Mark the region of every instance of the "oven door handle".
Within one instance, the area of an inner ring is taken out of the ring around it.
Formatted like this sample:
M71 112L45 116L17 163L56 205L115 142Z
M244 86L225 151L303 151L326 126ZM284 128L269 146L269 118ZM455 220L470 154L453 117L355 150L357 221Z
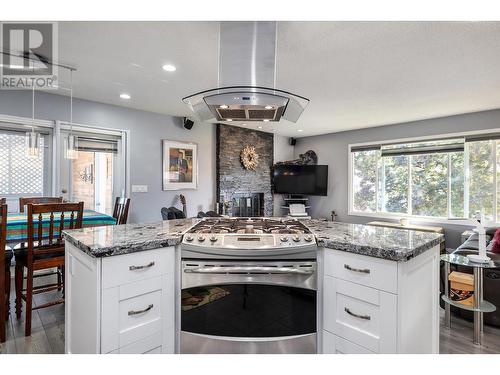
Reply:
M213 266L209 267L191 268L184 269L185 273L215 274L240 274L244 273L271 274L287 274L310 275L316 271L312 268L306 269L283 267L276 267L254 266L234 266L222 267Z

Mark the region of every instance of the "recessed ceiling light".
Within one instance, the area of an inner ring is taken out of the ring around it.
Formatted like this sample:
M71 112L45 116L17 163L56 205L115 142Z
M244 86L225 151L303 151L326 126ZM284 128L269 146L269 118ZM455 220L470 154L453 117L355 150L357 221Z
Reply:
M271 120L267 119L262 120L265 122L269 122Z
M176 67L174 65L168 64L163 65L162 69L168 72L172 72L176 71Z
M232 119L227 119L226 121L230 122L234 121Z
M123 99L127 100L131 99L131 96L129 94L123 93L121 95L120 93L120 98Z
M266 108L265 109L269 110L274 108L272 107L274 106L268 105L264 107Z
M298 129L298 132L303 132L303 129Z
M262 129L262 126L258 126L258 129Z
M218 108L223 109L227 109L228 107L228 105L220 105L220 107Z

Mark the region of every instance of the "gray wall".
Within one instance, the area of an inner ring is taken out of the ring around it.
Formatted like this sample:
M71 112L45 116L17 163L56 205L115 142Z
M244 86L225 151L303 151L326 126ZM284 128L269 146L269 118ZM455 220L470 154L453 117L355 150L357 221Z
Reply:
M494 128L500 128L500 110L487 111L467 114L385 126L330 134L318 136L301 138L297 141L294 151L296 158L299 154L311 149L318 153L319 163L329 165L329 184L327 197L312 197L310 201L312 205L311 213L316 217L330 217L331 210L336 210L339 221L358 223L365 223L376 219L369 217L352 216L348 215L348 144L406 138ZM435 224L446 228L446 246L452 249L460 244L460 233L467 227L454 225Z
M130 130L131 155L130 176L131 184L148 185L148 193L131 193L131 210L128 222L149 222L161 219L160 207L174 205L181 208L178 198L180 192L186 196L189 215L195 215L200 210L213 209L215 186L215 126L211 124L195 124L191 131L184 130L179 118L83 100L75 100L73 120L75 123ZM181 191L162 191L161 176L162 167L161 160L161 139L166 139L196 142L198 146L199 174L198 189ZM68 121L69 117L69 98L61 96L38 92L35 101L35 117L39 119ZM0 114L25 117L31 117L31 94L20 91L0 91Z

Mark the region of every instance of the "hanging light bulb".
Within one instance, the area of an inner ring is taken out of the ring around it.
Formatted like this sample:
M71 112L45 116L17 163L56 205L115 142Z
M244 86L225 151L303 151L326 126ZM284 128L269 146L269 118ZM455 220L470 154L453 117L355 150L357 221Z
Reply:
M33 127L32 131L26 132L26 154L28 157L32 157L36 158L39 156L40 146L40 134L35 132Z
M67 159L78 159L78 137L72 133L73 127L73 70L71 70L70 75L71 79L70 80L71 84L70 91L70 131L66 139L65 144L65 150L64 154Z
M39 157L40 151L40 134L35 132L35 118L34 114L35 98L35 88L33 84L32 91L32 128L30 132L26 132L26 156L35 158Z

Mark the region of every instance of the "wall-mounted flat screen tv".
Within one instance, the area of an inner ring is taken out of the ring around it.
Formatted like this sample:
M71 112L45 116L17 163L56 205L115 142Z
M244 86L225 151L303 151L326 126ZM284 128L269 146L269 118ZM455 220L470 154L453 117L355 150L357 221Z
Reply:
M274 192L280 194L305 195L327 196L328 177L328 165L275 165L273 168L273 180Z

